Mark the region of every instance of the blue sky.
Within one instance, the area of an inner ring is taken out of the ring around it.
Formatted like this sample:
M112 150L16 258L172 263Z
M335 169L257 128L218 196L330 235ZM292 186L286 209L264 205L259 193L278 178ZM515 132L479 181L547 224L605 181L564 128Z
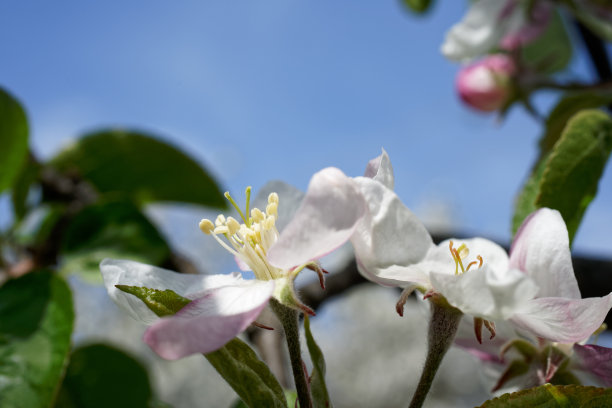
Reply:
M135 127L157 133L205 163L226 189L240 193L247 184L257 189L270 179L282 179L304 190L312 174L325 166L337 166L350 175L361 175L367 160L379 154L382 146L389 152L396 172L396 190L408 206L423 216L435 217L440 206L447 220L464 232L508 240L513 200L535 157L540 125L516 107L502 125L492 116L478 115L460 104L452 87L458 66L445 60L438 51L446 30L463 15L465 2L440 1L426 18L416 18L403 11L398 1L368 3L345 1L316 2L291 0L256 2L185 1L175 2L155 0L123 2L4 2L0 8L0 84L16 95L27 108L32 128L32 142L38 155L46 158L83 132L105 126ZM607 232L612 225L612 176L608 167L598 197L588 212L574 244L577 251L610 256L611 250ZM571 69L580 76L588 75L588 64L578 56ZM546 109L552 100L545 95L536 101Z

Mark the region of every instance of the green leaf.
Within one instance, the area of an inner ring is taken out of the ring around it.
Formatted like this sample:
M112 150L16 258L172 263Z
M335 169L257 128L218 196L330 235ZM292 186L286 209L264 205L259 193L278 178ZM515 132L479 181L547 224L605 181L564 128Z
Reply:
M161 317L175 314L190 302L192 301L177 294L173 291L169 289L165 290L152 289L144 287L131 286L125 285L116 285L117 288L124 292L134 295L146 304L146 306L158 316Z
M531 67L544 74L550 74L562 70L567 67L572 57L572 44L559 13L555 11L544 33L531 43L526 46L522 49L522 57Z
M78 175L88 181L101 193L119 193L132 199L139 203L145 203L157 201L168 201L183 202L222 208L226 206L226 202L216 183L204 168L193 159L176 148L151 136L136 132L120 130L106 130L88 134L60 153L50 162L52 166L65 173Z
M127 201L108 201L94 204L80 211L71 221L66 228L60 253L63 261L61 267L62 273L77 273L86 280L93 282L101 282L101 275L99 271L99 264L104 258L129 259L159 266L170 256L170 250L164 239L156 228L142 213L138 207Z
M569 119L581 110L598 108L608 105L612 103L612 92L608 92L584 91L586 92L572 93L564 96L551 111L548 116L546 122L545 132L540 142L541 152L546 153L550 151L558 140Z
M0 87L0 161L2 168L0 172L0 193L11 186L15 178L21 169L22 164L26 157L28 152L28 125L25 113L18 101L6 91Z
M562 135L546 162L546 166L540 184L540 192L535 204L538 208L547 207L559 210L567 225L571 242L586 209L596 194L599 180L612 150L612 119L605 113L595 110L586 110L575 115L568 123Z
M612 389L573 385L557 386L548 384L514 393L506 394L492 400L486 402L479 408L519 408L528 407L551 408L571 408L575 407L588 408L604 407L608 406L612 398Z
M515 205L515 209L512 222L512 230L513 236L518 230L518 229L526 217L534 211L538 209L536 205L536 201L539 195L541 179L547 164L548 154L540 159L518 196Z
M322 351L316 343L310 329L310 323L308 315L304 314L304 326L306 341L313 365L313 371L310 380L311 392L314 408L321 408L332 407L325 381L325 375L326 367Z
M219 350L204 355L206 358L233 389L248 407L278 407L287 408L286 399L282 388L265 363L260 360L252 349L245 343L236 337ZM159 316L163 316L178 312L190 300L181 297L172 291L157 291L152 289L117 286L121 290L133 294L145 302L149 309Z
M431 7L433 0L401 0L402 4L410 10L415 13L422 14L428 11Z
M265 363L261 361L249 346L238 338L234 338L222 348L214 352L204 355L207 359L234 390L245 404L250 408L265 407L287 407L286 399L282 388Z
M292 408L296 406L297 396L297 392L290 390L286 390L284 391L287 401L287 405ZM248 408L248 407L242 400L238 399L231 406L231 408Z
M71 292L66 283L59 277L47 271L36 271L17 279L9 281L0 288L0 406L4 408L28 408L49 407L54 400L61 381L70 348L70 341L74 317Z
M559 210L567 225L571 242L586 209L596 194L599 180L612 149L612 119L603 112L596 110L585 110L575 115L567 124L561 136L551 152L542 158L518 198L513 219L513 228L514 234L527 215L539 208L546 207Z
M122 408L145 407L150 405L152 398L152 391L147 371L137 360L120 350L103 344L94 344L76 349L72 354L58 398L57 408L76 408L80 407L95 408Z

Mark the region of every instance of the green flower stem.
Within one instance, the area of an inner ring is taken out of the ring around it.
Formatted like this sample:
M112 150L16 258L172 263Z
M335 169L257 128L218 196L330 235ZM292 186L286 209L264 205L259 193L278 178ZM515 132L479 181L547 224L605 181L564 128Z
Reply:
M298 311L283 305L274 299L271 299L270 304L271 308L277 316L283 327L288 347L291 365L300 408L312 408L312 402L308 384L302 360L301 353L300 341L298 323Z
M432 307L432 313L428 333L428 351L423 371L416 390L409 407L412 408L420 408L423 404L430 389L437 371L444 357L455 337L462 315L461 311L449 305L443 297L439 295L434 295L429 299Z

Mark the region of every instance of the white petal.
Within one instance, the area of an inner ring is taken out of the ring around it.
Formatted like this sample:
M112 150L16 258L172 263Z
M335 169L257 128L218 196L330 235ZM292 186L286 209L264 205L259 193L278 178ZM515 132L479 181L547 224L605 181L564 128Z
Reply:
M351 239L356 255L367 270L383 269L393 265L407 266L421 261L433 245L430 235L415 215L404 205L396 194L382 184L370 178L362 177L356 177L355 182L359 187L368 206L369 211L359 223Z
M572 265L567 228L559 212L546 208L542 208L528 216L519 229L516 235L510 251L510 267L519 269L533 278L540 288L539 297L560 297L578 299L582 298L575 277Z
M496 270L485 264L479 269L472 269L462 274L456 275L432 272L430 277L434 290L442 294L450 304L470 315L484 318L488 320L501 320L506 319L513 315L523 303L533 298L538 289L534 282L527 276L518 270Z
M580 342L587 338L600 327L612 305L612 293L604 297L580 299L550 298L542 298L534 299L526 303L521 310L509 320L515 325L540 337L553 341L564 343Z
M365 170L364 177L371 178L381 183L393 191L394 185L394 178L393 169L387 152L383 149L381 155L369 161L367 165Z
M502 13L507 6L508 1L498 0L478 0L472 2L468 11L461 21L453 26L447 33L445 40L442 46L442 52L447 58L459 61L472 59L485 54L495 47L506 31L506 26L508 21L513 21L515 12L503 19L499 18Z
M383 286L401 287L403 288L415 284L426 290L431 289L431 284L427 275L424 270L420 269L418 264L406 266L394 265L384 268L378 268L371 266L368 268L357 258L358 271L367 279Z
M268 262L280 268L287 269L321 257L342 245L352 235L356 225L364 215L367 209L364 199L353 180L336 168L326 168L315 174L311 180L305 197L294 218L282 232L278 240L268 253Z
M262 187L258 191L256 196L252 202L252 206L261 209L263 212L268 204L268 198L269 194L274 192L278 194L279 198L278 213L278 217L275 223L276 228L281 232L293 218L305 195L305 193L295 187L284 182L276 180L268 182Z
M218 349L248 327L257 317L268 302L274 288L274 281L242 281L238 285L222 287L208 291L201 297L193 301L182 309L174 316L162 318L148 329L144 337L144 341L163 358L172 360L196 353L208 353Z
M117 304L135 319L149 324L158 318L142 301L133 295L124 292L116 288L115 285L123 285L144 287L162 290L169 289L184 297L190 298L207 290L235 284L241 282L242 278L238 275L203 275L181 274L153 266L131 261L106 259L101 262L100 267L108 294Z

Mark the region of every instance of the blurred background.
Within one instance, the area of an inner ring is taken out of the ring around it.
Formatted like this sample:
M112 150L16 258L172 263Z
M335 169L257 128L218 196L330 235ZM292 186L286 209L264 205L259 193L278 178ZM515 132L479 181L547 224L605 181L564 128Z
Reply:
M313 172L332 165L352 176L361 175L368 160L387 150L394 166L397 194L433 231L484 236L508 244L514 200L534 161L542 124L517 106L502 120L464 108L455 94L454 78L459 66L444 59L439 51L445 32L465 13L465 2L437 2L429 14L418 17L407 12L399 1L373 3L282 1L250 2L148 1L122 2L4 2L0 8L0 56L0 84L14 94L27 109L34 153L41 159L50 158L85 132L111 126L141 130L158 135L204 164L221 186L242 200L244 188L251 184L256 192L270 180L279 179L304 191ZM327 356L331 391L337 406L405 406L422 363L425 319L415 307L402 320L394 312L397 292L367 285L352 289L345 297L326 303L313 321L313 330ZM126 347L155 367L154 380L162 399L177 407L228 406L234 398L231 390L199 356L172 363L160 361L138 340L144 328L122 316L100 288L72 278L78 308L76 342L102 338ZM189 256L202 271L221 274L232 270L231 259L218 257L197 227L198 220L212 214L194 205L154 204L146 210L177 251ZM606 258L612 256L609 235L612 218L612 176L608 167L574 241L574 252ZM465 353L453 349L437 382L447 391L434 393L429 406L456 406L457 397L467 406L484 402L485 389L474 380L475 365ZM579 47L570 67L572 77L591 78L591 66ZM545 114L551 107L553 96L541 92L533 103ZM0 202L0 224L6 224L12 215L8 199ZM92 312L105 316L103 321L90 319Z

